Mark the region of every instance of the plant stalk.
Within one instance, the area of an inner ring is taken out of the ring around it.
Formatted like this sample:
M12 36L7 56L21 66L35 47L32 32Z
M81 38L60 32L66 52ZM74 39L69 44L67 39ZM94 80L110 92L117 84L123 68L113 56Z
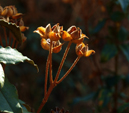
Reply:
M64 54L61 62L58 69L54 82L57 82L59 76L63 65L69 50L72 43L73 42L69 42Z
M47 93L44 97L40 106L39 107L37 111L37 113L41 113L40 112L47 101L49 96L50 95L52 91L55 86L54 83L52 83L49 88Z
M50 84L54 83L53 82L52 71L52 41L50 41L50 45L49 54L50 66L49 73L50 71Z
M50 61L49 63L50 59L49 61L49 56L48 56L46 64L46 68L45 79L44 91L44 95L48 94L47 93L47 83L48 73L49 65Z
M64 80L71 71L75 66L81 57L78 56L72 65L62 78L58 81L57 80L57 84L58 84Z

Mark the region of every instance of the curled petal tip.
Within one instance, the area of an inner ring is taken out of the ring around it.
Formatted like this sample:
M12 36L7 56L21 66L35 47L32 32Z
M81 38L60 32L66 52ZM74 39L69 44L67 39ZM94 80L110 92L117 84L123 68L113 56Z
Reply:
M96 52L93 50L88 50L85 54L85 55L83 56L88 57Z

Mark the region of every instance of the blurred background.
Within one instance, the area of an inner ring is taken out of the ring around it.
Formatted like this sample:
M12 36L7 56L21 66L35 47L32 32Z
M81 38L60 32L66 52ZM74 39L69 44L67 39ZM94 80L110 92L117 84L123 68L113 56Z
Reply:
M129 30L129 1L119 0L0 0L0 5L3 7L10 5L14 5L20 13L24 14L23 18L25 25L30 28L24 33L27 39L22 46L18 49L23 55L27 56L33 60L38 65L39 69L39 74L34 67L27 63L21 63L17 65L8 65L5 72L10 82L14 84L17 88L20 99L24 101L31 107L33 112L35 112L40 104L44 95L44 82L45 68L48 52L48 51L42 49L40 43L41 37L37 34L32 32L40 26L46 26L49 22L53 26L54 24L59 23L64 26L64 30L67 30L70 26L74 25L80 27L84 33L89 37L89 40L85 40L84 42L89 45L89 49L92 49L96 51L96 53L90 57L86 58L82 57L75 67L66 79L55 88L54 89L42 111L43 113L48 113L57 106L60 108L63 108L70 111L70 113L109 113L115 111L119 111L123 109L124 113L128 113L129 89L128 84L129 86L129 42L128 32ZM75 52L75 45L73 44L70 50L64 66L61 72L60 78L65 73L75 60L77 56ZM67 45L66 43L62 49L62 51L57 54L53 54L53 75L56 75L57 70L63 54Z

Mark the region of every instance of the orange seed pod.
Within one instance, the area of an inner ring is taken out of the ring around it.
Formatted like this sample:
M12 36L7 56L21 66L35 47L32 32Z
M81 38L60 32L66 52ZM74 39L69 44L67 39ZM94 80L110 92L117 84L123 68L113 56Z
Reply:
M62 31L62 39L65 41L71 41L72 39L71 35L66 31Z

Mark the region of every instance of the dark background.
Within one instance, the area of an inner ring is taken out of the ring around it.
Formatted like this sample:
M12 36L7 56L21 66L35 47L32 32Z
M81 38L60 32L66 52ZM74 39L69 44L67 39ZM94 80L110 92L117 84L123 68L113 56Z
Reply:
M49 22L52 25L59 23L64 26L64 30L67 30L70 26L75 25L81 28L84 34L85 34L90 38L84 42L89 44L89 48L94 50L97 52L93 56L86 58L81 58L79 62L66 79L55 88L54 89L47 102L43 109L44 113L49 113L51 109L53 109L57 106L60 108L64 107L65 109L75 113L91 113L95 110L97 106L101 105L101 101L97 100L90 100L90 97L85 98L84 101L79 100L79 102L77 101L77 97L85 97L89 94L96 92L102 85L102 76L106 76L110 73L106 70L115 71L115 61L114 57L104 63L100 62L101 60L101 53L104 47L107 42L106 37L110 34L108 26L117 27L124 26L128 33L129 27L128 20L126 17L118 22L114 22L110 19L102 26L98 27L95 32L95 27L98 25L99 21L103 21L104 18L110 18L109 12L110 4L114 11L118 10L122 12L121 8L119 4L114 4L109 0L0 0L0 4L4 7L9 5L13 5L17 8L18 12L22 13L24 14L23 18L25 25L29 27L29 30L25 31L24 33L27 39L22 46L18 49L23 55L27 56L33 60L38 65L39 69L39 74L34 67L27 63L21 63L17 65L8 65L6 68L6 74L10 82L14 84L17 88L20 99L26 102L32 109L32 111L36 111L42 100L44 91L44 82L45 68L48 51L42 49L40 43L40 36L32 32L40 26L46 26ZM76 58L77 56L75 52L75 45L73 44L70 50L64 66L61 72L60 77L66 72ZM119 68L119 74L128 75L129 66L127 61L123 54L120 54L118 66ZM55 75L66 46L68 44L64 44L61 52L57 54L53 54L53 75ZM108 113L106 109L102 109L102 113ZM124 92L128 95L127 87ZM107 52L111 50L109 49Z

